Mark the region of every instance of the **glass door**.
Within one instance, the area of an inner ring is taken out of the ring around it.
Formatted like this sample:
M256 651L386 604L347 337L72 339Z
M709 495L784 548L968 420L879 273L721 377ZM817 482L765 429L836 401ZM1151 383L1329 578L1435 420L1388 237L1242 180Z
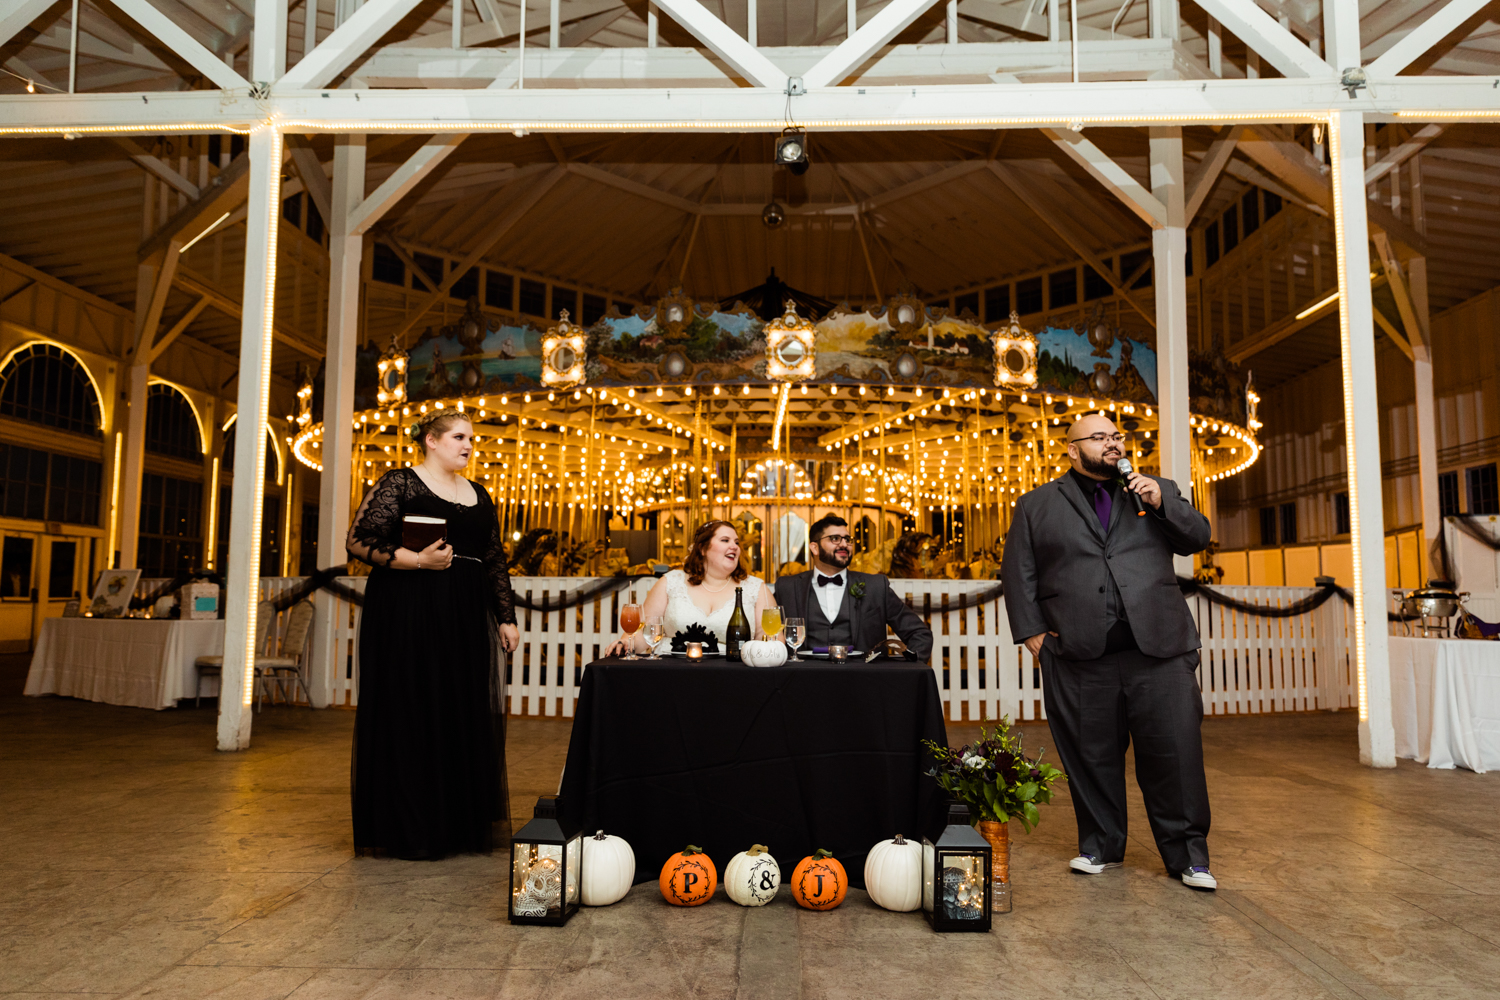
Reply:
M7 533L0 537L0 652L13 653L31 651L36 623L36 611L33 605L38 595L35 587L38 536L31 534Z
M38 589L37 599L34 603L33 642L40 633L42 622L45 618L60 616L69 600L79 595L86 584L81 578L80 557L86 547L84 539L43 535L39 540L37 585Z

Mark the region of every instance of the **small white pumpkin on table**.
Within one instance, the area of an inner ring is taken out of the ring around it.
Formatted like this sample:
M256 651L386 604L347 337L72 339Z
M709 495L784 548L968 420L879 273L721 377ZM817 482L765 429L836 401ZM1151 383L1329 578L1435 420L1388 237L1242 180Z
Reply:
M594 836L583 838L581 885L583 906L603 906L612 904L623 898L632 887L635 871L635 859L632 848L623 838L606 834L600 829Z
M731 900L743 906L763 906L774 898L780 885L781 877L779 866L764 845L757 844L731 858L725 872L724 886Z
M741 656L744 664L753 667L772 667L784 665L787 660L786 646L779 640L769 639L744 642L741 647Z

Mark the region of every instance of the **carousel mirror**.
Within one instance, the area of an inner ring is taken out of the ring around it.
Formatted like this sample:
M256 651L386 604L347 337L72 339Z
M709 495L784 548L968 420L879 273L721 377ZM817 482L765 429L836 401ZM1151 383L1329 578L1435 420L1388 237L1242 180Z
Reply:
M904 304L897 309L896 318L899 324L904 325L909 324L914 322L916 318L915 312L912 306Z
M1003 354L1003 362L1007 370L1015 376L1022 376L1027 370L1027 359L1024 353L1018 348L1012 347Z
M572 346L563 342L553 349L548 358L549 364L559 372L565 372L571 369L577 362L577 353Z
M807 354L807 349L800 339L794 338L787 338L776 347L776 357L784 365L790 368L799 364Z

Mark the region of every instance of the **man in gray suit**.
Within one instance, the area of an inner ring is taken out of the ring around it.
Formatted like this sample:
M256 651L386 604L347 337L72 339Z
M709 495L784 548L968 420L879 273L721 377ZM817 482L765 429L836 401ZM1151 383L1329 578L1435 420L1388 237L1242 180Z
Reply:
M865 651L873 650L886 640L888 624L906 645L906 659L925 661L933 650L933 635L927 624L892 591L885 575L848 571L853 543L845 519L831 513L815 522L808 531L813 570L780 578L775 585L776 602L783 608L784 618L804 618L806 629L806 649L838 644Z
M1079 855L1069 863L1073 871L1096 875L1123 863L1127 829L1124 752L1134 738L1137 776L1153 833L1168 874L1197 889L1215 889L1206 843L1210 813L1201 749L1202 701L1195 674L1201 646L1196 626L1177 585L1172 556L1200 552L1210 541L1210 523L1180 493L1173 480L1132 473L1122 482L1115 464L1123 457L1123 438L1107 415L1091 413L1070 426L1067 446L1072 470L1020 497L1005 543L1002 571L1004 597L1013 636L1041 660L1045 703L1056 748L1067 774L1079 830Z

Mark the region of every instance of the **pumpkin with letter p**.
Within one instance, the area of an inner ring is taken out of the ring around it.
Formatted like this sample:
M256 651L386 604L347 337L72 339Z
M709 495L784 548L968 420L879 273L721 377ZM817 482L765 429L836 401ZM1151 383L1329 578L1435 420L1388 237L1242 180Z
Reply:
M716 868L712 860L696 845L687 845L682 851L669 857L662 869L659 879L659 888L664 899L674 906L698 906L709 900L715 892L718 880Z
M818 849L814 854L803 859L794 870L791 880L793 898L802 907L813 910L823 911L835 908L843 902L848 886L847 875L841 863L828 850Z

